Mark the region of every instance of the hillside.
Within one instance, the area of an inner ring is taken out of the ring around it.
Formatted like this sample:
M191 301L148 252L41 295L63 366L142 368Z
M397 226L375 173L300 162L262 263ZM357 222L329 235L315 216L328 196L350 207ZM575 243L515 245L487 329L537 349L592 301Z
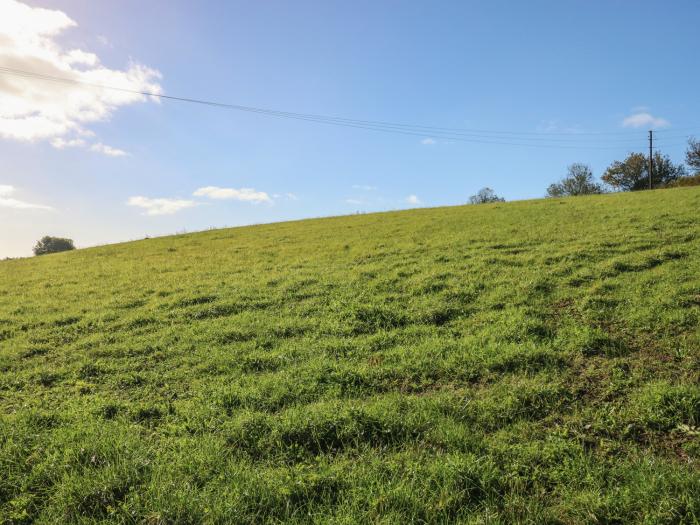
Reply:
M418 210L293 222L180 235L0 263L0 515L5 523L260 523L269 522L396 523L425 522L698 523L700 513L700 187L637 193Z

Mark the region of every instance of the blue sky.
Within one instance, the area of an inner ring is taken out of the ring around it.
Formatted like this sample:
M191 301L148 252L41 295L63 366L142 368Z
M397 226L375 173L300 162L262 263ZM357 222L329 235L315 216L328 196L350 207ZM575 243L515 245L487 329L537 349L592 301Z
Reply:
M0 0L0 20L10 12L42 37L40 43L12 34L17 23L0 24L0 66L74 78L96 78L102 83L263 108L373 120L514 133L483 135L494 144L450 140L430 134L404 135L279 118L170 101L112 95L84 86L66 87L42 80L0 77L0 257L30 255L33 243L44 234L69 236L81 247L182 231L367 211L460 204L485 185L510 200L536 198L574 162L589 163L598 177L610 163L632 151L646 151L647 128L658 129L659 149L682 162L686 134L700 135L700 111L696 103L699 74L694 63L700 5L697 1L479 1L428 2L390 1L190 1ZM539 147L502 145L509 139Z

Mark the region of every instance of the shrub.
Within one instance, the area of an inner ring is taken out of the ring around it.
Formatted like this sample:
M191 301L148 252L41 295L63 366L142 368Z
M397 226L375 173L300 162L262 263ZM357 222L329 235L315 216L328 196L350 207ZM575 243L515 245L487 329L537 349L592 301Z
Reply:
M47 236L45 236L37 242L33 249L33 251L36 256L53 253L56 253L75 249L72 239Z
M470 204L479 204L501 202L505 202L504 198L500 197L495 193L493 189L486 187L478 191L477 194L470 196L469 201Z

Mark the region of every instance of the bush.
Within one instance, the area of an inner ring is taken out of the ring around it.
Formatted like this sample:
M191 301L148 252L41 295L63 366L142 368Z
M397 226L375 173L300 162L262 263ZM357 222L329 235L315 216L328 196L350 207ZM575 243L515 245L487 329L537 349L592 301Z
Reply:
M45 236L34 245L33 251L36 256L53 253L67 251L75 249L72 239L61 238L57 237Z
M505 199L496 195L493 189L486 187L480 190L476 195L472 195L469 199L469 204L481 204L486 203L505 202Z

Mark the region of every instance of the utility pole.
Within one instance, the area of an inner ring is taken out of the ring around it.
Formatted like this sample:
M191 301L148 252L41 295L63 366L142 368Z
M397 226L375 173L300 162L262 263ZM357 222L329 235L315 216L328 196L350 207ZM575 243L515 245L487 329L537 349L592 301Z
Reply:
M650 191L652 189L653 163L652 153L653 149L653 131L649 129L649 155L648 162L649 184Z

